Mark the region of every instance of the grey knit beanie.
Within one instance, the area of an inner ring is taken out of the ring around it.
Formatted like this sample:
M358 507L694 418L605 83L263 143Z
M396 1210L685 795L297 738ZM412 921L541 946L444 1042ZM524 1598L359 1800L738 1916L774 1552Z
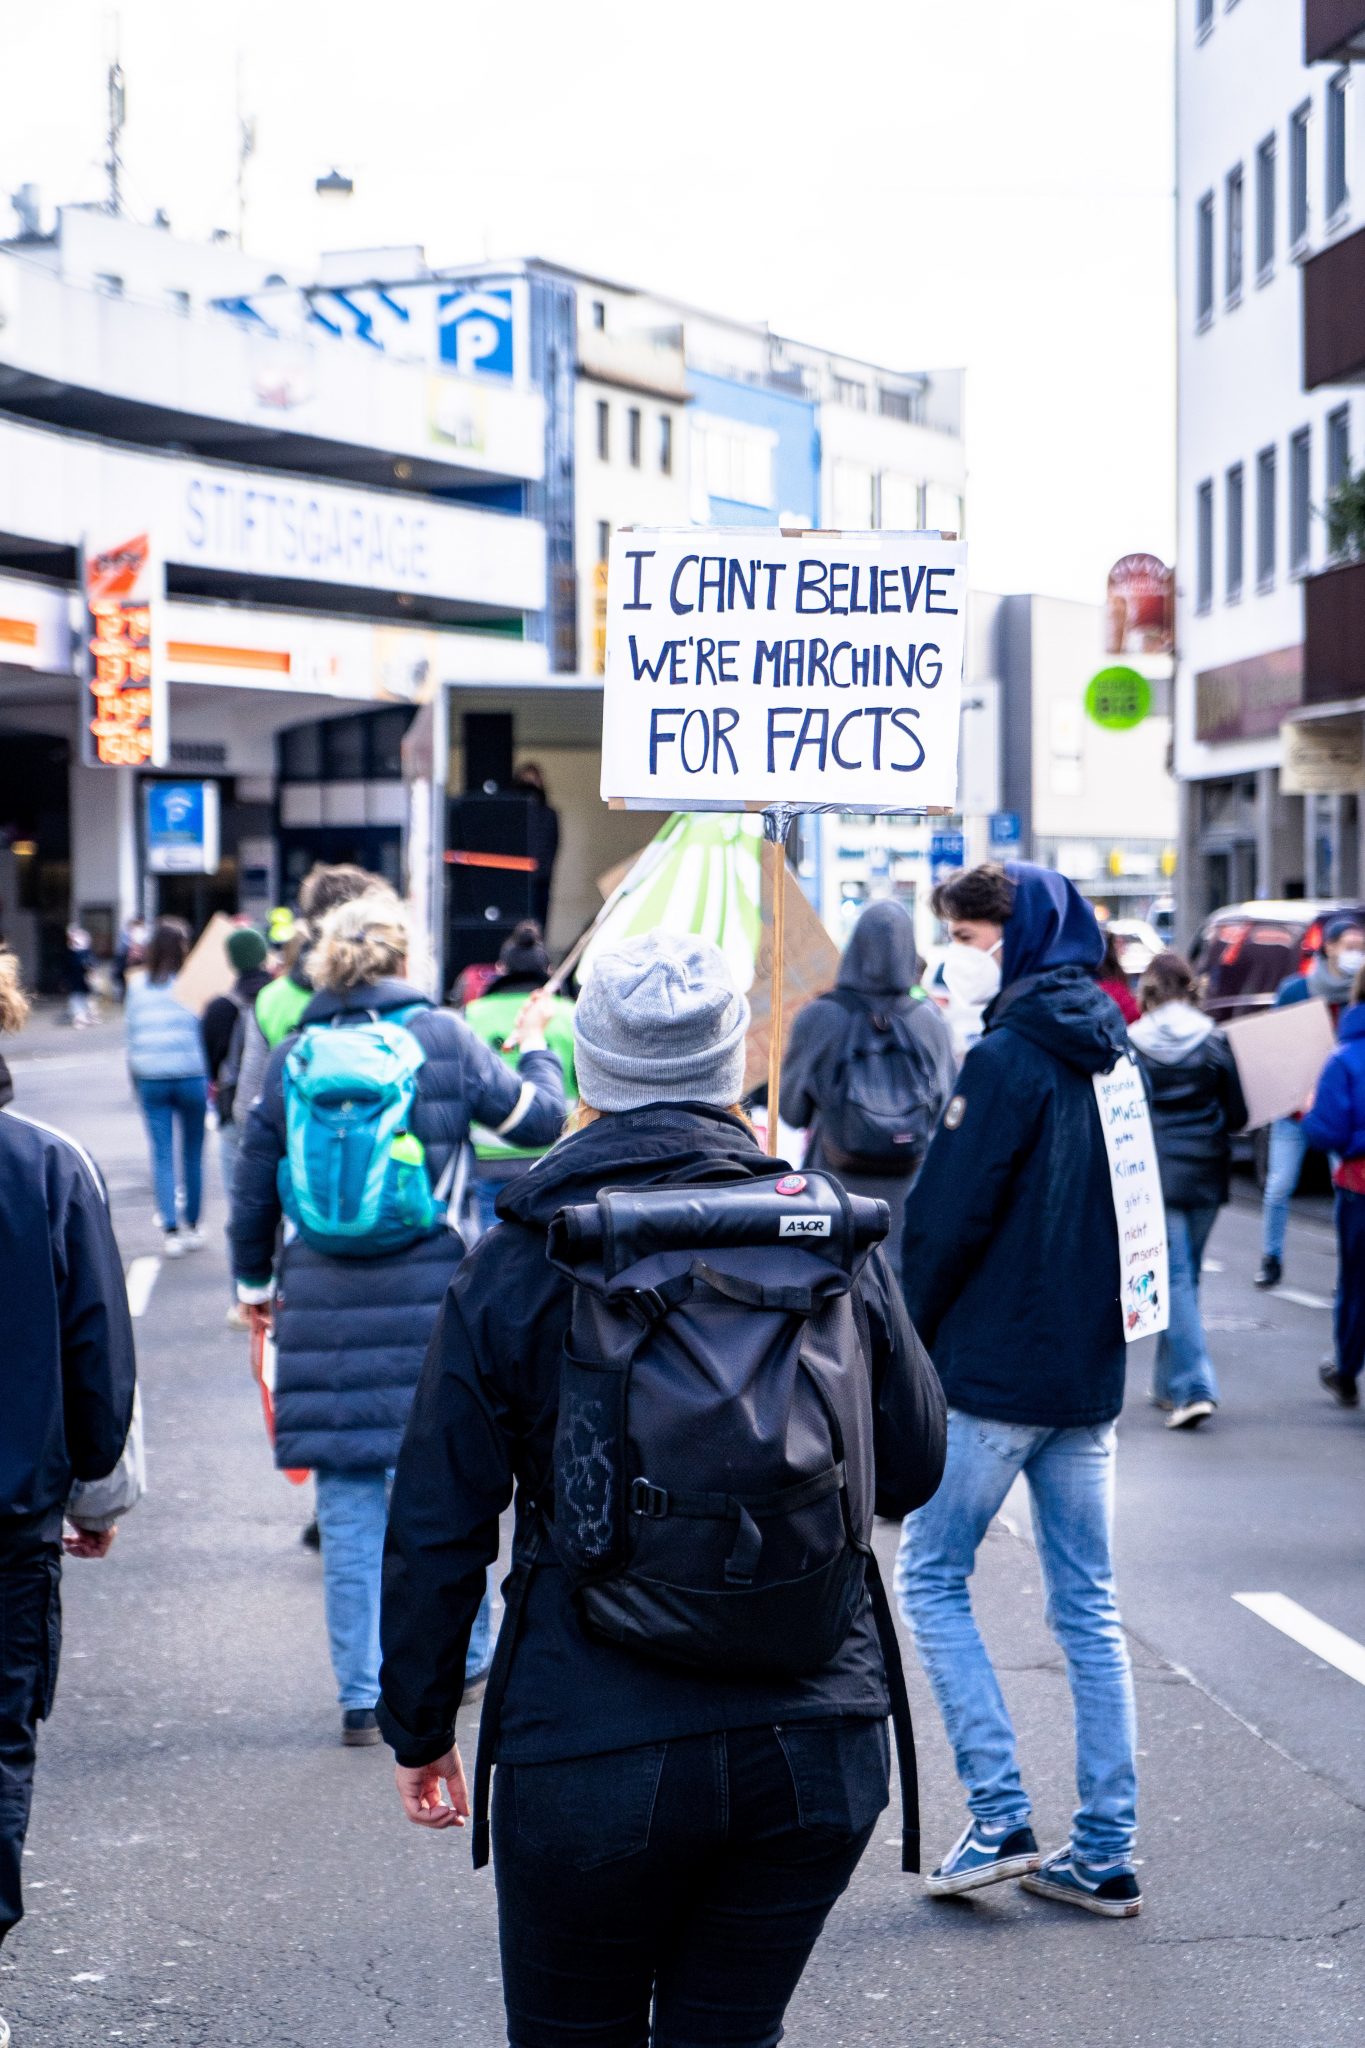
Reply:
M575 1063L582 1100L599 1111L618 1112L666 1100L690 1100L726 1108L738 1101L742 1088L750 1004L737 990L725 955L710 941L694 936L657 932L628 942L595 962L574 1013Z

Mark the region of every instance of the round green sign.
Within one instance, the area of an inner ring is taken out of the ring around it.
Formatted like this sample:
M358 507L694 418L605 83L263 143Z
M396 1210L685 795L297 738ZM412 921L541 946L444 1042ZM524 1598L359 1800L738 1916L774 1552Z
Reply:
M1124 731L1136 727L1150 714L1152 700L1151 685L1139 672L1129 666L1114 666L1103 669L1092 678L1085 691L1084 705L1087 716L1102 728L1113 731Z

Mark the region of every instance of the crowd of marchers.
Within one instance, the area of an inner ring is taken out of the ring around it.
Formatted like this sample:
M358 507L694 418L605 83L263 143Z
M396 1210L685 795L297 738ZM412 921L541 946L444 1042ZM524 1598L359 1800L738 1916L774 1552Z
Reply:
M744 1099L749 1006L720 950L701 938L659 933L598 957L576 1000L552 995L541 928L521 925L466 1003L439 1007L409 980L406 908L360 868L315 869L288 931L231 933L232 987L196 1017L176 992L190 933L162 919L127 978L126 1039L167 1255L200 1250L205 1124L213 1113L229 1207L230 1321L249 1331L256 1370L272 1385L275 1461L313 1478L326 1629L346 1745L390 1744L403 1812L428 1830L472 1829L475 1865L493 1860L509 2043L771 2044L814 1946L887 1807L895 1727L905 1868L920 1868L912 1735L896 1629L871 1542L876 1515L902 1523L893 1590L951 1741L969 1818L923 1880L934 1897L1015 1881L1042 1898L1111 1919L1139 1913L1135 1701L1111 1554L1117 1432L1127 1357L1115 1193L1094 1082L1136 1061L1164 1193L1169 1289L1149 1392L1175 1431L1206 1424L1221 1398L1199 1315L1199 1270L1246 1111L1235 1063L1179 954L1153 958L1132 998L1092 909L1061 874L1020 863L957 874L934 897L949 936L946 1011L924 990L909 914L890 900L861 913L832 988L796 1015L775 1103ZM0 1375L0 1823L0 1941L15 1926L38 1731L56 1683L61 1555L100 1558L142 1489L133 1346L121 1266L99 1170L76 1143L23 1117L0 1067L0 1277L14 1313ZM1043 1853L1005 1699L967 1592L979 1545L1014 1481L1028 1485L1049 1622L1064 1651L1075 1711L1078 1803L1062 1841ZM1365 1341L1365 937L1349 922L1330 929L1305 989L1337 1003L1341 1042L1303 1115L1273 1137L1267 1227L1274 1230L1291 1141L1333 1154L1343 1259L1330 1393L1353 1405ZM754 1128L762 1111L805 1133L798 1161L770 1157ZM12 958L0 955L0 1024L17 1030L26 1011ZM458 1714L483 1701L472 1786L456 1737ZM496 1645L492 1574L514 1509ZM1278 1278L1283 1235L1267 1238L1265 1277Z

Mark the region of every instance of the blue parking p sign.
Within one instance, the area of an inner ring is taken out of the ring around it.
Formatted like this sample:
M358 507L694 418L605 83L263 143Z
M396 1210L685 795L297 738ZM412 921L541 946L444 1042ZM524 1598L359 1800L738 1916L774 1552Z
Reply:
M514 303L511 289L461 287L438 293L437 310L440 361L464 374L493 375L510 378L514 375Z
M1016 854L1021 842L1021 822L1019 814L1011 811L1001 811L990 814L989 822L989 842L992 852Z
M930 840L930 863L931 881L936 883L964 867L966 858L965 835L960 831L932 832Z

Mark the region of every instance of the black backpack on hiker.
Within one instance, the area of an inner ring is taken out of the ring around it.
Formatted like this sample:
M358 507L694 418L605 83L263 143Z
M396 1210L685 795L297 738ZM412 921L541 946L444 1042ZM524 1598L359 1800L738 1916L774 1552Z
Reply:
M822 1158L837 1172L906 1175L916 1171L928 1147L937 1111L937 1068L932 1052L909 1024L914 1011L868 1007L867 1002L837 990L831 995L850 1016L846 1047L827 1094L820 1099L817 1124Z
M886 1203L851 1197L830 1175L788 1173L747 1181L603 1192L595 1202L561 1210L550 1227L548 1257L574 1284L572 1316L561 1363L551 1502L542 1498L530 1559L544 1531L568 1577L587 1632L648 1657L733 1676L794 1677L821 1670L839 1650L870 1592L892 1698L902 1778L906 1869L919 1868L913 1743L896 1634L871 1547L875 1489L870 1338L855 1286L860 1269L889 1226ZM496 1721L526 1575L507 1595L507 1613L480 1734L475 1859Z

